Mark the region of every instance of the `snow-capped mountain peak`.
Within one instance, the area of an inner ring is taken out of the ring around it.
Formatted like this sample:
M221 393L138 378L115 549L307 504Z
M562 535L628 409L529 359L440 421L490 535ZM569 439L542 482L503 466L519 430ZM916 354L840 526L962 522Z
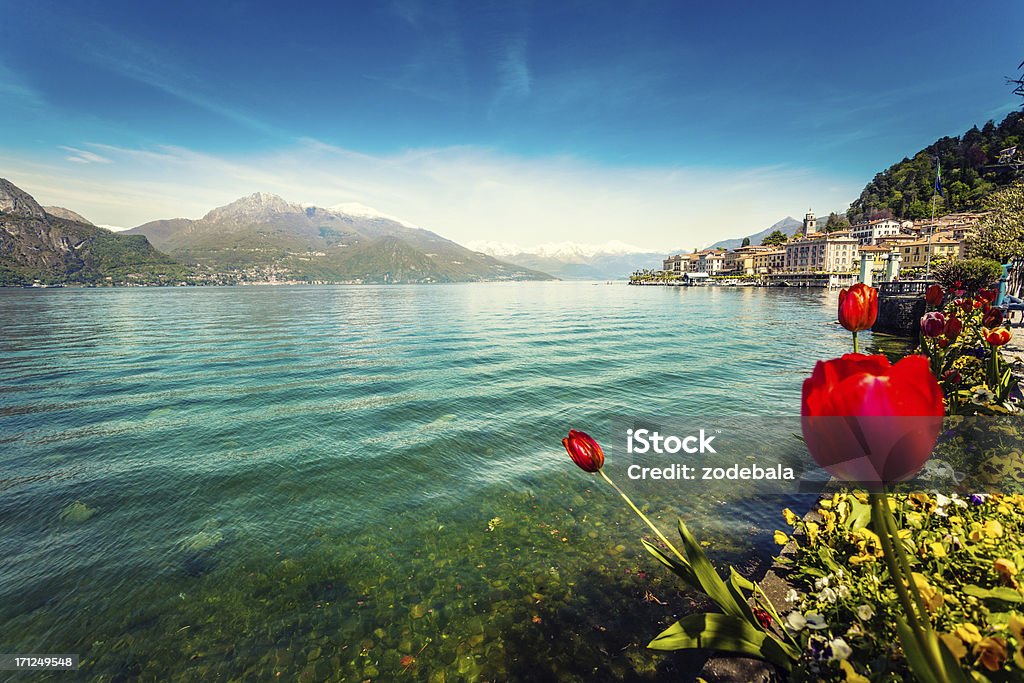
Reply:
M548 243L527 247L505 242L485 241L475 241L467 243L468 248L498 257L507 257L519 254L531 254L546 258L551 258L563 260L572 259L588 259L604 255L617 255L637 253L651 253L661 251L632 245L618 240L612 240L601 244L578 243L569 241Z
M394 216L385 213L373 208L357 202L345 202L326 207L327 210L351 216L367 218L379 218L389 220L410 228L417 228L420 227L410 222Z

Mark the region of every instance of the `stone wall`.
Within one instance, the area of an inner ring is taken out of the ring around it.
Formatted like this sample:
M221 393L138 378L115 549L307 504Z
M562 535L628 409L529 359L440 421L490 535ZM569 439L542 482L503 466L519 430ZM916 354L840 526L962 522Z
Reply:
M925 298L919 294L911 296L879 296L879 311L876 323L873 327L873 331L902 336L915 337L919 334L920 320L925 312Z

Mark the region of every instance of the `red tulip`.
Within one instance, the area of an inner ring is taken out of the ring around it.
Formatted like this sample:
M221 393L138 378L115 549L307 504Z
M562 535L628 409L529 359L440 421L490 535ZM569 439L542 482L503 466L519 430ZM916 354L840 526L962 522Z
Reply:
M982 335L988 343L994 347L999 347L1008 343L1012 336L1010 331L1004 327L998 327L994 329L982 328Z
M933 308L937 308L941 306L944 298L944 292L942 287L936 283L927 288L926 293L926 305Z
M815 461L838 479L875 487L913 477L930 457L940 431L944 414L943 395L925 356L911 355L892 365L885 356L849 354L841 358L817 363L811 377L804 381L802 395L802 430L808 448Z
M938 337L943 334L945 329L947 320L944 314L936 311L925 313L921 320L921 329L922 333L925 337L934 338Z
M973 300L969 299L965 299L961 298L954 301L954 305L959 307L965 312L970 312L973 308Z
M1002 309L996 308L992 308L985 313L983 320L983 326L987 328L994 328L1000 326L1004 319L1004 315Z
M949 339L945 337L941 337L936 340L936 342L939 348L944 349L948 347L951 343Z
M947 321L944 330L944 334L950 341L954 341L960 335L963 330L963 322L953 315Z
M950 384L960 384L962 378L960 372L955 370L948 370L943 376L943 381L944 381Z
M852 332L857 332L870 329L874 325L878 314L878 290L862 283L858 283L847 289L842 289L839 296L838 315L839 321L843 327Z
M992 289L983 289L978 290L978 297L983 300L990 304L995 302L998 295L997 291Z
M572 460L583 470L589 472L598 472L603 466L605 457L602 448L592 437L582 431L570 430L568 437L563 439L562 443Z

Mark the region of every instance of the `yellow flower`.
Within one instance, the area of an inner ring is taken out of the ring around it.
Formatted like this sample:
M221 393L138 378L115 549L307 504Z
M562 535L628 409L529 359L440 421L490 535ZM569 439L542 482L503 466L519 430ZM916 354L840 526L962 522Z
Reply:
M777 545L784 546L788 543L790 539L787 534L779 530L775 530L774 535L774 541Z
M1006 647L1006 641L1000 637L990 636L983 639L974 646L973 653L977 656L980 663L988 670L994 672L999 670L1007 660L1008 653Z
M787 508L782 511L783 518L789 526L794 526L799 519L799 518L791 509Z
M836 514L829 510L820 510L819 513L825 525L825 532L830 533L835 530L836 518Z
M868 678L856 672L853 666L846 660L842 660L838 663L841 669L845 674L845 683L871 683Z
M967 654L967 649L960 638L953 634L940 634L940 638L952 655L959 661Z
M954 634L956 635L968 645L972 645L978 643L981 639L980 631L975 625L968 623L963 623L954 630Z
M1004 531L1002 525L998 520L990 519L985 522L984 529L985 535L990 538L998 538L1003 536Z
M935 611L943 602L943 597L941 593L931 586L926 577L919 573L914 572L912 575L916 586L922 597L925 603L926 608L931 612Z
M814 522L806 522L805 528L809 542L813 545L816 543L817 538L819 530L819 525Z
M1016 652L1014 656L1014 663L1020 668L1024 669L1024 648L1019 648Z
M1011 615L1008 621L1008 627L1011 632L1020 645L1024 645L1024 618L1017 614L1011 614Z
M908 511L905 516L906 521L908 525L919 530L922 527L924 519L923 514L916 512Z
M933 542L928 545L934 558L941 559L947 557L947 553L945 547L942 543L938 542Z
M994 561L994 570L999 574L1002 581L1007 584L1015 588L1019 586L1016 578L1018 570L1014 562L1004 558L999 558Z

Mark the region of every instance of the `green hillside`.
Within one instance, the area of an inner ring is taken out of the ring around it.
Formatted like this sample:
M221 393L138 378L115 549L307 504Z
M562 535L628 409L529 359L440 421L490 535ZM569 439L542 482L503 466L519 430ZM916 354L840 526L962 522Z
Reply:
M998 164L1000 151L1024 143L1024 113L1013 112L997 124L991 121L979 129L976 125L961 136L941 138L910 158L906 158L875 176L851 205L847 215L852 220L883 215L887 212L898 218L919 219L930 216L937 157L941 164L942 182L946 197L936 197L935 208L936 214L978 209L989 194L1012 183L1016 177L1014 171Z

